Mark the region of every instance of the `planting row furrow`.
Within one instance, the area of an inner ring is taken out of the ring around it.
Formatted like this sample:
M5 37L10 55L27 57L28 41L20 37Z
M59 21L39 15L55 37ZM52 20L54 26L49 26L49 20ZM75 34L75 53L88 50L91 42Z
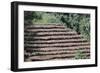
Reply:
M32 39L36 40L34 39L39 40L56 40L63 39L61 40L65 39L69 40L68 39L70 40L73 39L77 40L78 39L84 38L80 35L76 35L72 36L68 35L66 36L62 35L56 36L51 35L53 36L38 36L32 35L34 36L24 36L25 39Z
M43 44L45 45L41 44L33 44L35 45L27 44L29 45L25 44L24 47L27 48L44 48L47 47L45 48L50 47L65 47L78 46L83 46L90 45L90 43L76 43L78 44L74 43L70 43L66 44L65 42L65 44L63 43L61 44L48 44L50 45Z
M59 24L56 25L56 24L51 25L47 24L49 25L45 24L47 25L41 24L43 25L39 24L32 24L34 25L30 25L26 27L65 27L65 26L61 24L57 25Z
M35 33L46 32L57 32L55 33L60 32L72 32L72 30L68 29L61 30L63 29L59 30L54 30L56 29L50 30L32 30L28 29L23 32L28 33L33 33L31 32Z
M90 51L90 48L71 48L73 49L69 48L63 48L61 49L57 48L59 49L55 48L53 49L25 49L26 52L31 52L29 53L38 52L55 52L68 51Z
M77 34L73 32L71 33L53 33L55 34L51 33L53 34L45 33L47 34L43 33L39 34L40 33L26 33L28 34L24 33L24 36L45 36L43 37L48 36L62 36L60 35L64 36L62 35L66 36L70 35L68 36L74 35L72 36L77 35Z
M57 57L61 58L66 57L67 59L70 58L75 58L76 54L61 54L63 55L60 54L58 55L47 55L35 56L30 56L29 58L32 60L38 60L36 59L40 60L44 60L53 58ZM86 53L85 56L90 56L90 53ZM83 53L83 55L84 55L84 54Z
M32 45L37 44L48 44L46 45L50 44L63 43L67 43L65 44L70 43L80 43L78 42L84 43L88 41L84 39L72 39L68 40L70 39L66 40L64 39L62 40L60 39L56 41L51 41L53 40L49 41L43 40L44 41L38 40L31 41L33 40L28 41L24 41L24 44L34 44Z
M54 29L58 28L61 29L65 29L65 27L57 26L53 26L49 27L43 26L44 27L40 26L35 26L31 27L27 27L27 29Z
M83 42L85 43L79 42L80 43L73 42L71 43L60 43L50 44L44 43L46 44L34 44L36 43L32 44L25 44L25 46L42 46L40 47L45 46L59 46L57 45L62 46L66 46L70 45L68 46L77 45L89 45L91 43L87 42Z
M90 45L81 45L79 46L75 46L65 47L67 46L63 47L45 47L41 48L43 47L38 48L34 48L30 47L32 48L29 47L25 48L26 50L30 49L33 50L31 49L36 50L44 50L42 51L46 50L44 51L51 50L60 50L67 49L72 50L77 49L81 48L79 49L90 48Z
M33 32L27 32L23 33L26 35L31 34L43 35L50 34L52 35L53 33L54 35L59 34L70 34L68 33L74 34L78 34L74 31L68 32L64 32L58 31L60 32L37 32L39 33Z
M44 55L49 54L62 54L66 53L67 54L71 54L79 52L84 53L90 53L90 50L88 49L84 50L73 50L69 51L71 50L61 51L50 51L52 52L47 51L45 52L37 51L33 52L35 51L29 52L31 55L42 54L46 54ZM27 52L27 51L26 50L26 52Z
M57 29L24 29L25 32L42 32L49 31L47 32L52 31L50 32L59 31L57 32L62 31L71 31L71 29L65 29L67 28L63 29L55 28Z

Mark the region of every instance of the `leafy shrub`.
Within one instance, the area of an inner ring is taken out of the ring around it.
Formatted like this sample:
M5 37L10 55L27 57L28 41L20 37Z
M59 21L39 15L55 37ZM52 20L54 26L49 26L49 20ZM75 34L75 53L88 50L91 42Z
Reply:
M77 51L75 57L75 59L86 59L86 55L81 52L82 51Z

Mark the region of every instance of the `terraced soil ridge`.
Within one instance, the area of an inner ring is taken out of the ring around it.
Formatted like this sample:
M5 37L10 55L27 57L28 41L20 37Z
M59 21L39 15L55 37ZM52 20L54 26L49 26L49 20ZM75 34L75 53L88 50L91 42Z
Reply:
M77 34L77 32L72 30L72 29L66 27L66 26L59 24L54 25L54 24L45 25L39 24L41 25L35 24L36 25L32 24L34 25L28 25L28 26L24 28L24 61L28 62L31 61L40 61L49 60L68 59L89 59L90 57L90 42L83 38L83 36L79 34Z

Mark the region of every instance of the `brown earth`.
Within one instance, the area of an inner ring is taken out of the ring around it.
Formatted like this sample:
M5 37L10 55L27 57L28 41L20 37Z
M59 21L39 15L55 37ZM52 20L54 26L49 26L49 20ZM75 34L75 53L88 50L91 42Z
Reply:
M57 24L59 25L48 24L50 25L32 25L25 27L24 32L24 61L41 61L46 60L57 59L55 60L60 59L75 59L76 56L79 50L82 53L80 54L85 56L84 60L85 59L89 59L90 57L90 42L83 38L83 35L77 34L77 32L72 30L73 29L68 28L63 25Z

